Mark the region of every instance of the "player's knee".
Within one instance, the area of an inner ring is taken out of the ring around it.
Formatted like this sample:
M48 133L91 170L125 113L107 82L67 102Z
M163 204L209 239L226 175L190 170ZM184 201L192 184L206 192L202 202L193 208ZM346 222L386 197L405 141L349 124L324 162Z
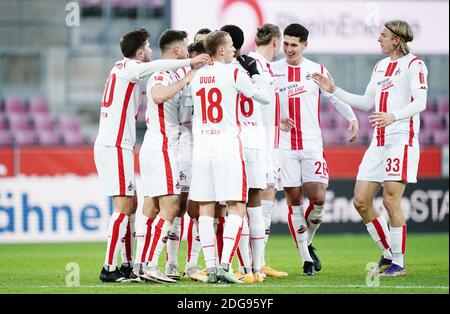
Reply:
M155 207L144 207L143 210L143 214L148 217L153 218L157 216L159 212L159 210Z
M398 201L394 196L386 193L386 194L383 195L383 204L385 208L389 211L390 211L394 210L397 205Z
M369 209L369 203L365 198L357 196L356 195L353 201L353 204L357 211L361 213L367 212Z
M301 205L302 202L300 194L295 192L286 192L286 196L287 198L288 204L293 206L297 206Z
M325 194L321 193L317 193L317 194L310 197L309 199L310 203L315 205L322 206L325 202Z

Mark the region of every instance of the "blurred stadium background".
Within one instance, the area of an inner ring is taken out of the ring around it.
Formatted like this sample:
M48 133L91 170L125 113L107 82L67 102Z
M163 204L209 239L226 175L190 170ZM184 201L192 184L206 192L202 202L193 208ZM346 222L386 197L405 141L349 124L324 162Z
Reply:
M170 27L187 30L191 40L198 29L205 27L216 29L227 23L237 24L246 31L245 49L252 49L252 37L258 25L265 22L275 23L282 28L292 22L300 22L310 29L309 47L305 56L325 65L333 75L338 85L352 92L363 94L376 60L380 59L377 36L384 20L399 18L409 21L414 27L416 38L412 46L413 52L424 59L429 69L429 97L426 111L421 114L421 158L418 184L408 186L403 201L410 232L448 232L449 206L448 201L449 86L448 1L369 1L219 0L81 0L75 1L45 0L0 0L0 243L22 242L103 241L112 200L100 196L93 158L92 146L97 132L101 98L106 78L114 61L122 58L118 44L120 36L130 29L143 26L150 30L154 60L160 57L157 41L160 33ZM324 222L319 233L366 232L352 204L354 181L359 163L373 133L365 112L356 112L360 122L361 133L357 144L347 144L347 123L324 99L321 108L321 121L331 179ZM274 217L273 232L287 233L285 199L280 191ZM142 141L145 125L144 121L145 106L140 106L138 120L138 143ZM377 197L376 206L382 211L382 201Z

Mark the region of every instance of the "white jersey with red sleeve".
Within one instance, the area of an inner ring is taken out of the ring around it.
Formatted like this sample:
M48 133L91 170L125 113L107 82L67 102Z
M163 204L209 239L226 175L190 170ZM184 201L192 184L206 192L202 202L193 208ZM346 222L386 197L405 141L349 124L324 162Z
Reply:
M366 93L373 95L375 100L375 111L394 113L405 108L414 100L413 95L415 90L424 89L428 89L427 80L427 76L428 72L425 63L418 57L410 53L395 61L391 61L389 57L379 61L375 67ZM400 119L385 128L375 128L372 144L377 146L394 145L398 144L418 147L418 135L420 128L420 122L419 113L406 119Z
M242 157L241 127L241 123L239 119L239 97L241 93L250 98L254 98L262 102L268 103L269 99L267 93L253 84L247 73L219 62L214 62L213 65L205 66L197 71L189 86L186 104L192 103L194 108L193 123L194 147L194 158L197 156L210 156L238 158Z
M163 103L156 104L151 95L152 88L157 85L168 86L172 85L180 79L179 75L173 71L165 71L163 72L155 72L149 79L147 84L148 106L147 104L146 119L147 131L145 132L142 149L161 150L167 150L167 148L177 149L179 134L179 110L182 91L178 92L175 96Z
M160 60L149 62L142 62L131 59L125 58L115 63L106 82L102 102L99 128L99 132L95 144L106 146L119 147L127 149L133 149L136 141L136 120L138 112L138 107L141 102L142 92L139 84L141 80L147 78L152 72L173 69L189 65L190 60Z
M271 150L279 148L280 132L280 98L278 84L277 80L271 68L271 64L259 52L250 52L249 56L255 59L257 62L258 69L260 73L264 78L270 87L272 92L271 95L272 98L269 104L261 107L261 113L266 132L266 148Z

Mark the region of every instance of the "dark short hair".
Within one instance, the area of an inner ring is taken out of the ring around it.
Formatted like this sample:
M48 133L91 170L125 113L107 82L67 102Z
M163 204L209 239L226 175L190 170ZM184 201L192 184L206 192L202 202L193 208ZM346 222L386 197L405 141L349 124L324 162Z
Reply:
M162 52L164 52L170 44L180 41L184 41L187 37L188 36L187 32L183 31L175 30L171 29L167 29L160 35L158 45Z
M228 33L231 37L233 42L233 46L238 50L239 48L240 50L243 45L244 41L244 34L242 30L242 29L235 25L230 24L222 27L220 30Z
M294 23L287 26L284 31L284 36L290 36L299 38L299 41L302 42L306 42L308 39L309 31L303 26L299 24L295 23Z
M197 32L194 37L199 34L203 34L205 35L211 33L209 32L213 32L208 28L203 28L198 31Z
M136 29L126 33L122 37L120 41L120 47L123 55L127 58L133 58L135 55L137 50L143 47L150 36L149 32L144 28L139 28L141 29Z
M222 31L215 31L206 35L206 36L203 40L204 47L206 51L210 56L214 56L216 54L217 50L218 47L226 43L226 37L230 35L226 32Z
M197 41L199 42L191 43L188 47L188 51L190 55L192 52L196 52L200 54L202 53L206 53L205 47L204 46L203 41Z

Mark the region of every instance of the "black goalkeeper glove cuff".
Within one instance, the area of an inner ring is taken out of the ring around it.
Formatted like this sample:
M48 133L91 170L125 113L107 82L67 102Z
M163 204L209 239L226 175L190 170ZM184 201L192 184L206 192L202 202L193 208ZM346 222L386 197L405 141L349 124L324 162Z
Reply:
M252 78L254 74L255 75L260 74L257 68L257 66L256 59L246 55L243 55L239 57L238 60L242 67L249 73Z

